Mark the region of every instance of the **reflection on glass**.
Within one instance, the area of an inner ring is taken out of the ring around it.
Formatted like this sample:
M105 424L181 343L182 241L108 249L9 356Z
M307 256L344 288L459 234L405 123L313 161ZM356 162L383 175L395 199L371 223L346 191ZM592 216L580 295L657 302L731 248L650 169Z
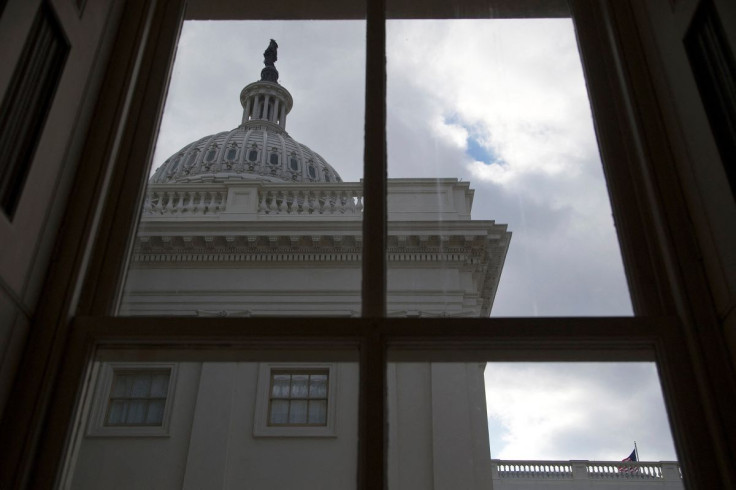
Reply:
M349 489L356 488L358 371L357 363L273 362L98 362L94 363L91 379L77 419L81 421L67 460L71 466L63 474L62 489L132 488L180 489L185 488L254 488Z
M405 312L436 315L424 298L433 293L450 316L488 316L489 308L475 306L492 299L500 275L493 316L576 316L631 315L631 308L603 175L572 20L558 19L420 20L394 20L387 22L387 127L389 170L389 245L389 309L398 316ZM497 236L496 222L506 224L513 234L504 263L501 248L489 245L486 239ZM421 269L443 267L445 274L421 275ZM472 275L474 284L459 271L464 269ZM412 287L418 292L415 298L408 292Z
M316 315L358 316L360 307L363 193L360 181L362 171L365 23L361 21L312 22L187 22L183 27L150 179L118 313L126 315L223 316ZM343 48L358 55L343 56ZM225 78L212 73L229 73ZM230 75L240 71L240 79Z
M449 488L506 490L524 488L606 488L611 485L621 488L653 489L660 488L684 489L664 408L664 404L655 366L647 363L483 363L397 362L388 364L389 489ZM622 462L636 448L635 461Z

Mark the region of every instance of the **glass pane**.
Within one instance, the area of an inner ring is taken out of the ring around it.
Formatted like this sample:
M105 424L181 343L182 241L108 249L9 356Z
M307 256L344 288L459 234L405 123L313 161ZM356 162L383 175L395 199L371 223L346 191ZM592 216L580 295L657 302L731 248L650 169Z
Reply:
M111 401L110 406L106 422L106 425L115 425L124 423L125 419L125 414L127 405L127 401Z
M132 390L133 378L131 375L120 374L115 376L113 387L112 396L117 398L130 396Z
M290 375L281 374L273 375L273 381L272 396L282 398L288 398L290 391Z
M472 363L403 362L388 364L389 487L393 489L444 488L492 489L497 490L528 488L630 488L683 488L655 366L649 363ZM635 449L634 461L627 460Z
M291 394L291 398L306 398L308 394L308 375L292 375Z
M290 402L289 413L289 423L294 424L305 424L307 421L307 400L293 400Z
M163 420L165 404L165 400L153 400L148 403L148 409L146 417L145 424L150 425L161 425Z
M313 424L318 424L323 425L326 421L326 414L327 402L323 400L309 400L309 412L308 423Z
M270 423L273 424L283 424L288 423L289 405L289 400L271 400Z
M390 315L405 315L477 317L493 316L571 316L628 315L632 313L603 174L572 21L565 18L548 19L418 20L392 20L387 23L387 126L389 173L388 309Z
M139 425L144 423L146 415L147 409L147 401L143 400L130 400L128 403L126 417L124 423L131 425Z
M309 394L310 398L321 398L326 397L327 393L327 375L310 375L310 390Z
M151 397L165 397L167 393L169 378L169 374L168 373L164 374L153 374L152 378Z
M177 355L164 353L166 361L136 362L128 359L157 357L151 350L131 352L116 349L113 353L105 352L90 370L90 379L79 405L77 432L72 438L64 460L71 466L64 471L59 487L76 489L133 488L177 489L186 488L262 488L350 490L356 488L357 460L357 417L359 373L357 362L346 362L344 353L341 362L255 362L248 359L248 353L216 354L217 361L189 352L186 361L172 361ZM172 389L167 392L168 399L110 401L113 369L124 369L128 372L170 369ZM320 400L298 399L272 399L274 374L287 383L294 377L298 386L309 386L309 373L316 373L317 378L337 388Z
M314 315L356 316L361 312L362 185L365 25L363 21L215 22L185 21L180 38L142 212L118 313L124 315L231 316Z
M150 393L151 381L151 374L143 374L134 376L133 377L133 382L132 387L131 396L139 398L148 397Z

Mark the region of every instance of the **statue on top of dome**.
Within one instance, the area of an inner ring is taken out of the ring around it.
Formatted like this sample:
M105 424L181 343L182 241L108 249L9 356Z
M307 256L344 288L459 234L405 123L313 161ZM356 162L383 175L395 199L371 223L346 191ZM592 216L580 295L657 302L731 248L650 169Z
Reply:
M265 66L261 72L261 81L267 81L277 83L278 79L278 72L274 65L277 59L277 53L278 45L275 40L271 39L268 48L264 52L264 64Z
M270 39L270 43L267 49L263 52L264 58L264 64L267 66L274 66L274 64L277 60L277 53L278 45L274 39Z

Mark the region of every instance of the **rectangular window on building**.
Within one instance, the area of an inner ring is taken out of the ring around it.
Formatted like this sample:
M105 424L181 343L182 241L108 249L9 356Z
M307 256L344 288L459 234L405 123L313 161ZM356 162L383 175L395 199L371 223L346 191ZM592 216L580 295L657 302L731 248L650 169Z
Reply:
M353 382L359 378L356 363L314 362L264 362L259 365L253 432L253 437L338 437L339 425L351 424L354 409L343 406L346 400L352 400L357 404L357 385Z
M323 369L310 371L290 371L275 370L271 372L268 426L325 426L327 421L328 388L329 382L328 371Z
M164 370L122 370L113 372L113 381L105 419L105 426L162 426L170 375L170 370Z
M169 435L169 424L173 403L178 367L177 363L104 362L100 362L93 369L94 385L87 436L164 437Z

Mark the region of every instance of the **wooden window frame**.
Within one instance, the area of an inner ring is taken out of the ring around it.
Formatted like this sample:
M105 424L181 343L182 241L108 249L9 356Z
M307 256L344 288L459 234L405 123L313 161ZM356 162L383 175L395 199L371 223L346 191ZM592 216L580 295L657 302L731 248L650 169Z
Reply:
M699 248L691 238L692 226L676 172L645 55L630 0L570 0L626 271L636 316L632 318L407 319L386 318L386 141L385 0L369 0L365 12L338 1L304 9L294 2L293 18L367 18L365 149L364 185L365 203L362 305L363 318L335 319L235 318L113 318L137 217L184 8L184 0L133 0L127 4L96 114L96 124L90 132L54 261L45 287L47 300L38 313L16 384L25 388L6 410L1 444L19 449L0 462L1 484L10 488L51 488L66 464L64 449L79 424L74 411L88 380L90 360L106 352L126 349L151 350L174 358L196 349L213 357L270 355L269 360L297 361L316 352L323 361L360 360L358 489L386 488L386 361L473 361L656 361L687 488L736 488L736 467L729 458L736 445L736 428L730 414L736 398L733 373L716 313L708 302L708 284L698 258ZM387 14L392 17L453 17L453 3L414 4L398 1ZM488 15L485 2L471 2L479 8L464 15ZM279 18L265 5L248 5L247 9L264 8L263 18ZM200 7L194 1L188 15L196 17Z

